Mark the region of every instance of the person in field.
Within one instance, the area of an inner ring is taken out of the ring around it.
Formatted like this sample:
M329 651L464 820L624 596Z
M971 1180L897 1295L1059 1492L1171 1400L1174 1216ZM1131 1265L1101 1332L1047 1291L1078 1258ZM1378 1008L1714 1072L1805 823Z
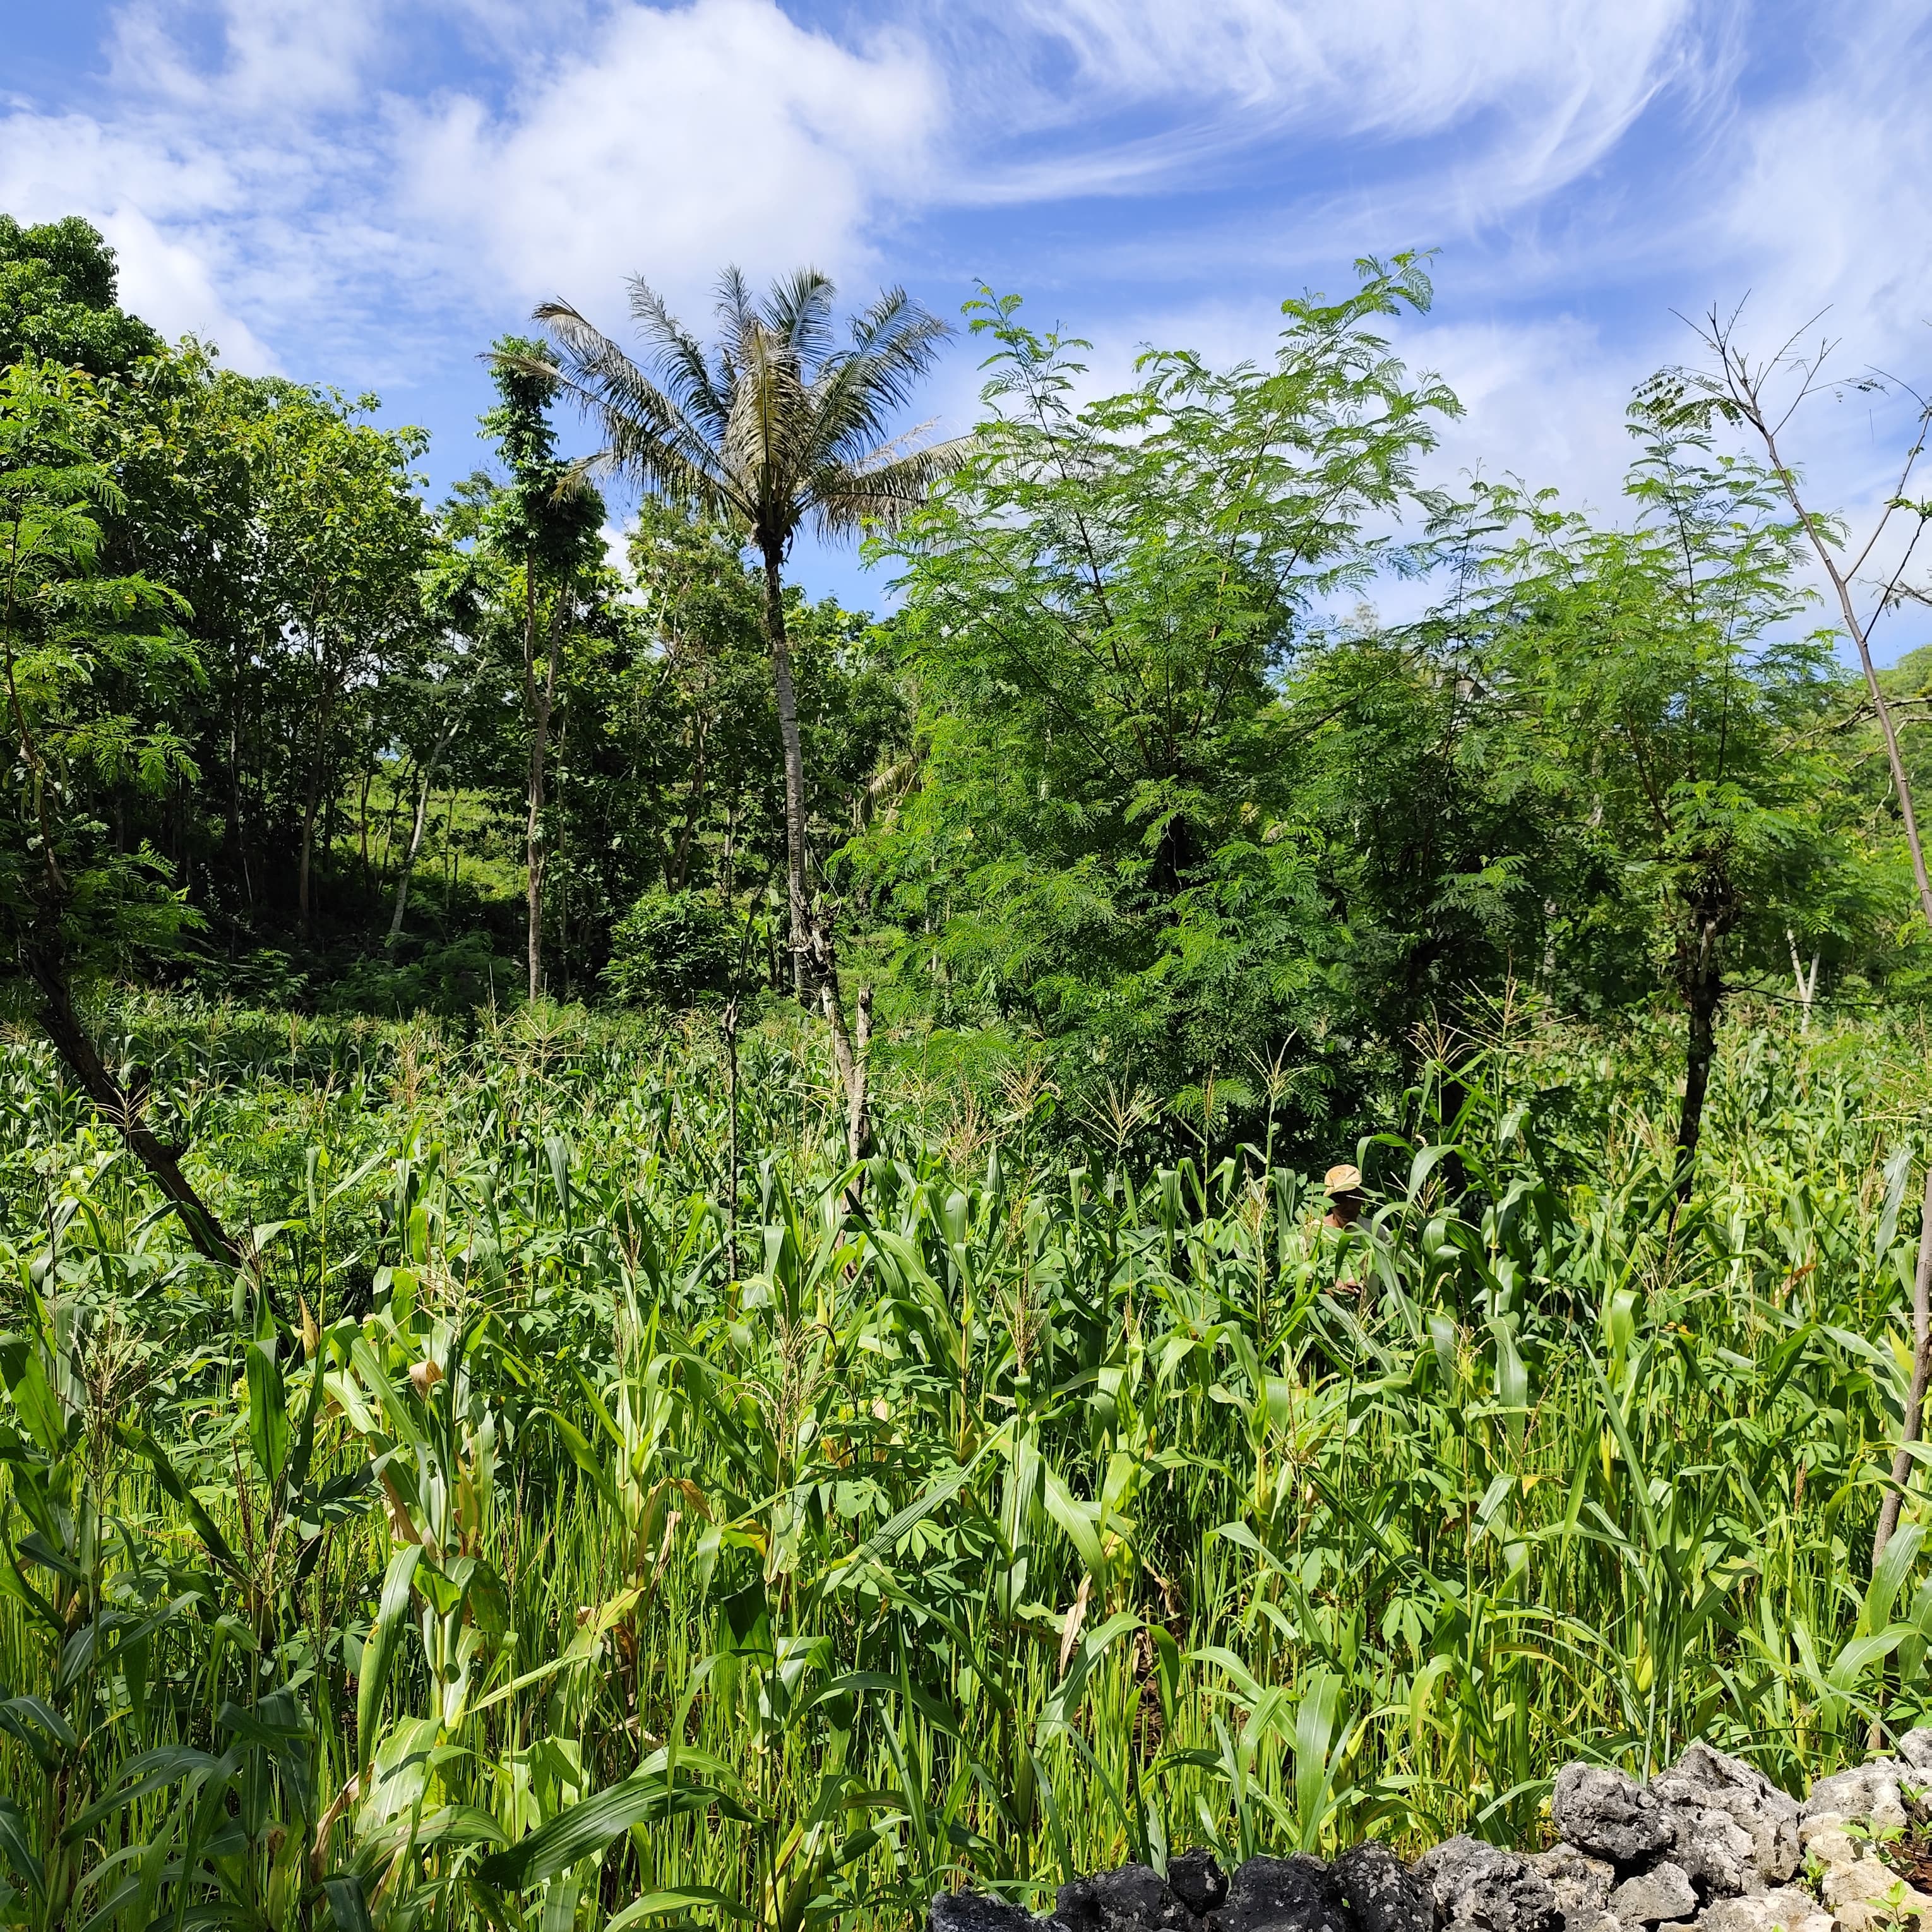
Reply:
M1332 1257L1336 1273L1332 1291L1338 1295L1360 1295L1364 1285L1354 1264L1364 1236L1353 1233L1364 1207L1364 1180L1360 1168L1351 1162L1330 1166L1324 1177L1324 1189L1328 1204L1317 1234L1324 1257Z

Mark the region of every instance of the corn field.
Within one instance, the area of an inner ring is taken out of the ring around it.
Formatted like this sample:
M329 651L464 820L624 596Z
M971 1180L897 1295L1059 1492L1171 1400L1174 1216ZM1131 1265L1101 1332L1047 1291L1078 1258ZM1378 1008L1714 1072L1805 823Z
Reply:
M740 1040L734 1082L714 1036L537 1006L461 1028L311 1019L157 998L116 1010L121 1054L250 1258L236 1273L195 1256L102 1121L22 1034L0 1074L5 1553L0 1570L0 1922L42 1928L620 1928L912 1926L934 1892L967 1883L1033 1905L1075 1872L1205 1844L1230 1864L1254 1852L1450 1834L1537 1842L1555 1769L1579 1754L1646 1769L1702 1736L1794 1786L1928 1714L1932 1576L1916 1499L1874 1574L1870 1552L1912 1370L1909 1318L1932 1052L1916 1022L1739 1016L1714 1082L1696 1196L1675 1212L1667 1022L1604 1038L1514 1005L1480 1038L1442 1036L1359 1149L1372 1208L1354 1231L1328 1230L1286 1104L1261 1144L1179 1154L1136 1100L1076 1127L1023 1061L975 1090L880 1060L878 1152L851 1168L829 1060L810 1033L772 1023Z

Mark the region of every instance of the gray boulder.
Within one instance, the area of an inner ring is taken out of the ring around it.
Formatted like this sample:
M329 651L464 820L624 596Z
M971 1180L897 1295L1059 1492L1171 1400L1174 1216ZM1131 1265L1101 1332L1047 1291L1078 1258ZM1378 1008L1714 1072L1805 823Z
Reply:
M1352 1932L1343 1898L1328 1867L1322 1861L1303 1853L1284 1859L1258 1856L1244 1863L1233 1876L1225 1903L1214 1915L1219 1932Z
M1438 1926L1462 1932L1565 1932L1565 1916L1552 1887L1526 1858L1468 1837L1458 1837L1439 1845L1418 1861L1414 1873L1429 1886L1435 1904Z
M1032 1932L1035 1921L1020 1907L975 1892L940 1893L934 1895L929 1909L930 1932Z
M1901 1829L1910 1822L1900 1780L1900 1765L1893 1759L1881 1758L1839 1772L1816 1783L1800 1810L1801 1837L1808 1839L1812 1834L1807 1828L1826 1819L1865 1825L1878 1830Z
M1911 1730L1899 1740L1897 1748L1898 1758L1904 1766L1932 1777L1932 1729L1922 1726Z
M1760 1894L1716 1901L1707 1907L1697 1922L1702 1932L1834 1932L1833 1916L1808 1892L1793 1888L1776 1888Z
M1168 1860L1167 1880L1169 1888L1192 1914L1203 1918L1217 1910L1227 1898L1228 1881L1210 1852L1198 1848L1181 1852Z
M1339 1857L1330 1868L1330 1876L1349 1910L1358 1932L1434 1932L1435 1901L1429 1884L1381 1843L1372 1840L1358 1844Z
M1697 1912L1698 1897L1688 1872L1673 1861L1666 1859L1620 1883L1610 1894L1608 1910L1623 1925L1658 1925L1692 1917Z
M1624 1773L1610 1767L1571 1762L1558 1773L1552 1795L1552 1817L1564 1841L1625 1869L1638 1866L1671 1847L1675 1838L1672 1820L1651 1795Z
M1060 1887L1054 1916L1069 1932L1192 1932L1194 1916L1158 1874L1145 1864L1130 1864Z
M1800 1858L1798 1804L1748 1763L1700 1744L1689 1747L1678 1764L1651 1782L1649 1794L1672 1820L1672 1857L1688 1871L1701 1895L1706 1900L1754 1893L1786 1883L1796 1871Z
M1606 1911L1610 1893L1616 1881L1616 1869L1610 1862L1588 1855L1572 1844L1560 1844L1545 1852L1532 1856L1528 1861L1532 1870L1549 1885L1564 1916L1565 1932L1597 1932L1598 1922Z

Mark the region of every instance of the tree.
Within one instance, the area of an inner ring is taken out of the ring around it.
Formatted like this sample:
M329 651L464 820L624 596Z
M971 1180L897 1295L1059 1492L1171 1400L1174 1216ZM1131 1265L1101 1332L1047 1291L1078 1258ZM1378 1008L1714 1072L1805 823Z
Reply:
M392 666L385 682L385 702L392 746L400 754L411 780L413 801L407 842L396 869L393 910L383 945L386 954L393 958L403 932L416 866L424 842L433 792L439 772L470 725L481 677L480 654L474 640L482 624L482 604L472 558L446 544L423 580L426 624L422 648L406 662Z
M631 310L655 362L647 371L566 303L547 303L536 312L556 339L566 386L599 425L604 440L598 461L670 500L730 521L763 566L763 616L771 665L784 772L790 938L796 991L824 1006L848 1100L849 1143L855 1158L866 1136L863 1063L869 1001L861 992L856 1039L847 1026L830 920L820 918L808 886L806 778L786 618L783 562L797 532L808 524L830 539L898 524L922 502L932 483L964 459L967 446L953 442L909 449L892 434L892 421L929 367L946 328L897 289L887 290L851 323L849 344L836 341L832 284L815 270L800 270L757 302L735 268L722 278L718 309L721 340L711 355L674 319L662 298L640 278L632 281Z
M982 299L971 326L992 346L987 408L968 461L906 525L896 544L905 603L892 633L919 704L919 783L867 844L907 930L904 962L942 1000L986 1010L1054 1039L1103 1082L1142 1076L1198 1090L1218 1066L1225 1092L1252 1049L1270 1055L1320 1001L1352 929L1328 860L1337 854L1303 794L1325 699L1295 700L1295 680L1317 658L1339 668L1354 646L1324 622L1324 608L1394 558L1371 526L1390 522L1414 491L1414 465L1456 398L1432 376L1413 377L1388 351L1383 320L1431 298L1422 261L1359 264L1360 287L1339 302L1314 295L1283 304L1286 326L1272 362L1217 370L1184 350L1144 355L1132 388L1081 405L1079 342L1028 329L1012 297ZM1336 701L1346 715L1400 670L1395 652Z
M94 386L81 374L25 360L0 374L0 655L10 742L0 837L0 914L6 970L26 984L49 1039L90 1100L117 1125L208 1258L238 1264L240 1252L180 1168L181 1149L164 1142L146 1120L144 1095L128 1090L103 1060L76 1010L75 984L175 950L193 915L168 886L165 866L149 845L129 850L111 826L112 794L124 787L152 796L196 775L170 712L202 677L200 662L174 620L185 609L176 595L141 574L102 573L103 520L124 507L125 498L95 451L102 436Z
M1808 502L1784 443L1792 418L1816 394L1848 386L1828 370L1836 345L1825 341L1808 350L1794 334L1769 358L1755 359L1737 338L1736 314L1727 321L1714 309L1700 332L1711 360L1704 367L1673 369L1665 377L1670 400L1694 421L1724 420L1755 440L1832 588L1846 633L1854 645L1892 777L1895 808L1912 867L1921 914L1932 933L1932 886L1915 808L1914 792L1889 700L1872 655L1871 634L1880 618L1907 600L1932 603L1932 592L1910 580L1910 566L1932 512L1932 503L1906 494L1932 430L1932 401L1913 394L1914 419L1896 481L1862 544L1853 544L1844 524ZM1923 1229L1914 1285L1915 1366L1892 1478L1874 1534L1874 1566L1897 1524L1932 1375L1932 1161L1928 1160L1922 1208ZM1869 371L1848 386L1866 394L1897 386ZM1903 524L1904 543L1887 553L1889 534ZM1869 600L1861 608L1860 581Z
M352 406L335 392L274 384L253 427L250 453L257 472L256 512L272 578L278 646L286 651L285 673L304 710L301 743L290 746L300 776L296 929L304 940L312 934L314 870L320 813L336 796L347 752L348 694L375 674L391 651L424 623L418 579L429 560L431 535L411 466L426 444L419 430L386 430L355 418L376 406L367 395Z
M560 663L580 583L602 559L602 501L557 453L548 412L559 384L556 375L543 360L543 344L507 336L496 344L490 362L500 402L482 418L484 430L495 436L511 479L491 502L485 521L486 542L520 572L523 618L521 697L527 740L526 850L528 997L542 994L546 768Z
M120 310L115 298L117 274L113 253L94 226L77 216L39 226L23 226L10 216L0 214L0 366L24 359L54 361L83 370L98 378L126 376L142 359L160 352L161 339L147 324Z
M1459 598L1448 622L1463 635L1469 665L1524 722L1518 755L1539 767L1577 850L1576 886L1549 942L1573 980L1634 980L1646 964L1660 966L1687 1014L1686 1069L1673 1178L1677 1201L1688 1202L1727 976L1740 968L1780 975L1790 927L1829 916L1848 848L1832 814L1843 789L1829 734L1840 708L1829 638L1792 632L1807 599L1796 574L1800 527L1782 508L1777 481L1759 465L1714 454L1708 439L1652 398L1634 407L1630 424L1644 445L1624 486L1637 515L1629 529L1599 529L1555 500L1503 484L1479 489L1459 514L1492 536L1470 553L1473 574L1494 593Z

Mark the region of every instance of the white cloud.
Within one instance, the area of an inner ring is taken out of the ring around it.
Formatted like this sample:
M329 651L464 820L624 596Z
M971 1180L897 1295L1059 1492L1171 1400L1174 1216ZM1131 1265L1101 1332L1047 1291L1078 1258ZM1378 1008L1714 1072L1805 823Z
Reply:
M1767 339L1829 299L1850 361L1926 367L1932 264L1916 244L1932 214L1932 122L1918 110L1929 48L1922 6L1871 0L1847 32L1826 18L1801 47L1775 45L1756 0L123 0L102 48L107 70L62 99L0 99L0 206L29 219L88 214L122 250L124 297L165 329L210 334L239 364L386 386L456 364L537 298L560 293L614 322L628 273L656 280L694 323L716 269L736 259L756 278L810 259L859 291L893 272L887 244L902 220L976 271L1040 290L1028 315L1098 337L1094 381L1109 382L1140 340L1196 343L1219 360L1268 353L1278 321L1267 294L1346 280L1357 248L1444 241L1437 316L1399 331L1412 361L1438 364L1471 406L1444 445L1443 473L1478 458L1615 510L1628 384L1692 344L1666 312L1755 291L1748 320ZM1853 505L1874 499L1896 424L1867 417L1864 400L1807 431L1822 496ZM971 414L972 352L954 357L930 394L952 422ZM1148 198L1100 215L1028 206L1095 191Z
M732 258L761 274L810 259L836 274L874 267L868 241L881 212L905 203L924 180L928 138L943 112L941 84L919 47L889 33L851 46L796 25L773 0L700 0L666 7L626 0L558 0L537 34L527 16L495 0L442 0L434 10L392 0L134 0L115 15L104 107L58 115L0 98L0 205L31 219L83 213L124 250L124 298L165 329L212 334L243 367L268 366L269 350L333 374L350 358L385 387L404 378L444 339L560 292L589 306L618 301L625 275L644 272L688 300ZM466 47L476 78L465 90L434 91L411 68L425 37L443 52Z
M226 252L216 236L161 225L201 218L232 206L238 192L235 180L218 158L206 154L183 157L81 116L48 117L20 110L0 119L0 206L26 222L53 220L78 212L92 218L119 256L121 300L170 337L190 332L218 343L233 365L253 373L273 368L274 356L218 287L215 267Z
M919 50L901 41L856 51L796 26L770 0L700 0L675 10L625 6L603 20L586 53L555 64L497 111L464 94L400 120L405 206L412 217L453 236L476 271L524 299L562 293L582 304L610 302L631 272L686 295L732 259L758 275L810 260L833 273L868 261L866 232L882 206L908 200L921 184L939 106L938 82Z
M1658 360L1628 346L1610 350L1597 328L1576 316L1559 315L1535 321L1438 323L1406 333L1402 345L1412 363L1435 368L1460 398L1466 414L1444 427L1439 448L1430 465L1433 480L1450 485L1473 471L1495 480L1507 470L1533 489L1557 483L1572 506L1612 518L1619 514L1622 477L1634 450L1623 421L1630 391Z
M289 120L323 109L353 106L383 38L383 0L132 0L116 14L112 28L110 74L115 82L132 93L176 102L184 108L254 119ZM196 29L219 40L221 58L212 64L196 62L183 40Z

